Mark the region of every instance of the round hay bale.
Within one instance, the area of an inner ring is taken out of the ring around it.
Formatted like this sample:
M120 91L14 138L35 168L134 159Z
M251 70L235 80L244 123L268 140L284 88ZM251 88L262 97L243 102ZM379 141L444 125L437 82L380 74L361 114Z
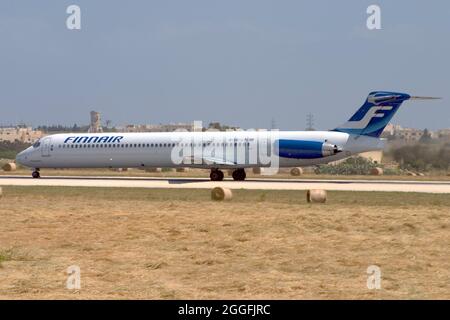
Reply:
M261 174L261 168L259 167L253 167L252 170L253 174Z
M303 169L299 167L295 167L290 170L290 174L293 176L299 176L303 174Z
M376 168L372 168L370 171L370 174L376 176L383 175L383 169L378 167L374 167Z
M5 171L14 171L18 168L17 167L15 163L7 163L3 165L2 169Z
M211 199L216 201L231 200L232 198L232 192L230 189L221 187L216 187L212 189L211 194Z
M307 191L307 195L306 195L308 204L309 203L325 203L327 199L327 194L326 190L313 189Z

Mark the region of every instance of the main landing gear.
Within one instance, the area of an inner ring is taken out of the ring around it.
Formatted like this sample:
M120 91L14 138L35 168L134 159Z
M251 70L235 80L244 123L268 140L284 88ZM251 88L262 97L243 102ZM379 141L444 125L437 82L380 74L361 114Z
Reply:
M35 178L40 178L40 174L39 169L34 169L34 171L32 173L32 177Z
M237 169L232 172L232 176L235 181L244 181L246 178L246 174L245 170L241 168L242 169ZM211 181L222 181L224 178L224 174L221 170L217 169L212 169L210 175L210 176Z
M232 176L235 181L244 181L246 178L246 173L244 169L237 169L233 171Z
M224 178L224 174L221 170L217 169L212 169L210 175L211 182L212 181L222 181Z

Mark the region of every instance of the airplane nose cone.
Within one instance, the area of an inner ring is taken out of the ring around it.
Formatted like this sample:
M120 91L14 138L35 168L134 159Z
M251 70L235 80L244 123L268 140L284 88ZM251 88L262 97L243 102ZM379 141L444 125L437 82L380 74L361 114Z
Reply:
M23 151L19 153L16 155L16 162L21 164L21 162L23 155L22 156Z
M17 153L16 159L16 163L23 165L26 165L26 163L25 163L27 159L27 151L25 150L23 151L18 154Z

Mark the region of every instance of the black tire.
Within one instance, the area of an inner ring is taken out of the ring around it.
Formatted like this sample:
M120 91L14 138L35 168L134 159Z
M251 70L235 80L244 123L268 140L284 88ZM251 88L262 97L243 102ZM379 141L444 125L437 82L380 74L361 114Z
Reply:
M32 177L36 179L36 178L40 178L40 173L38 171L34 171L33 173L32 171Z
M222 181L223 179L223 173L219 170L212 170L210 174L210 177L211 181Z
M246 173L244 169L238 169L234 171L233 170L232 176L235 181L244 181L246 177Z

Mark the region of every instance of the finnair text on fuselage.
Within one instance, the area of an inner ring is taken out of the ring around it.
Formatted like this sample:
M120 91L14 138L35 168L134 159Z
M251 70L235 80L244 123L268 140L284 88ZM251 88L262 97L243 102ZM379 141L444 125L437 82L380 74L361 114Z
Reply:
M64 141L64 143L116 143L120 143L120 141L125 137L121 136L77 136L68 136Z

